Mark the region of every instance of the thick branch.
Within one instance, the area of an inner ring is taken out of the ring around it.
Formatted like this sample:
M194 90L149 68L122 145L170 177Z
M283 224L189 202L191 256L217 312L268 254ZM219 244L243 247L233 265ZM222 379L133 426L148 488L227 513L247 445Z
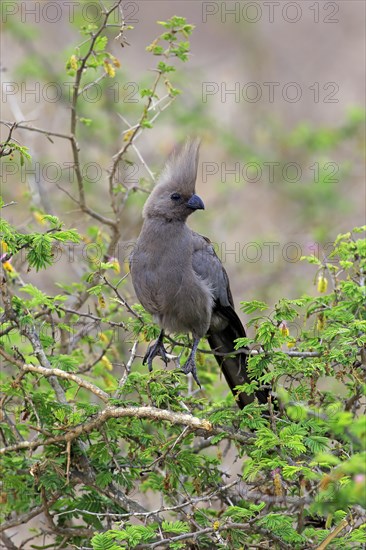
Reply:
M45 440L40 439L29 442L23 442L7 447L0 449L0 454L4 454L15 451L25 449L35 449L41 446L57 443L64 443L75 439L83 435L99 429L105 422L112 418L121 418L125 417L147 419L158 421L167 421L174 425L182 425L190 427L194 431L202 430L205 434L212 435L217 432L208 420L198 418L189 414L182 413L178 413L153 407L129 407L125 408L113 407L107 407L91 421L79 425L58 436L51 437ZM227 436L235 439L241 434L231 434ZM241 439L248 441L243 435ZM253 435L249 434L250 438Z
M0 533L0 538L2 541L4 545L4 549L5 548L8 550L17 550L17 547L5 533Z
M16 527L20 525L25 525L29 521L40 514L44 511L44 507L45 506L41 505L34 508L30 511L21 515L20 515L0 524L0 533L8 529ZM49 500L48 505L50 506L56 502L60 496L58 493L57 495L53 497Z
M91 383L70 372L66 372L62 370L55 368L48 369L41 366L37 366L29 364L22 365L22 371L25 373L30 372L34 372L46 377L56 376L56 377L75 382L79 386L84 388L98 396L102 401L107 402L109 398L109 395L98 387ZM0 353L2 351L0 348Z

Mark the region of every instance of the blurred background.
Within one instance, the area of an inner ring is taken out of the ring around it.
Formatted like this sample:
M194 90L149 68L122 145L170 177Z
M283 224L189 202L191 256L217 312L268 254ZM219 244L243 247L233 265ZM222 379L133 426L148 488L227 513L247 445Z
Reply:
M197 193L203 198L207 209L190 218L191 227L209 237L215 244L230 277L235 301L257 299L274 303L282 296L294 298L303 292L312 293L314 270L299 258L308 253L323 257L337 235L365 222L364 188L365 4L359 1L313 2L240 2L154 1L122 2L125 21L134 28L125 32L126 44L115 38L119 31L120 18L108 30L108 49L120 62L114 78L103 79L80 105L79 115L93 121L88 125L79 124L78 136L89 204L104 216L110 213L106 176L112 157L122 145L122 132L139 119L144 104L139 91L152 85L157 59L145 49L164 29L155 23L178 14L196 27L191 37L191 52L187 64L178 62L170 80L182 93L135 142L148 167L156 176L174 146L193 134L202 137ZM71 78L65 70L66 62L85 38L80 33L80 26L100 21L99 2L3 2L1 72L2 81L1 120L22 122L54 132L69 132ZM21 167L17 159L5 159L2 166L4 200L18 202L5 210L8 221L25 230L40 230L40 213L56 214L69 227L76 227L93 242L105 228L90 229L90 218L81 214L60 186L72 194L76 192L69 141L18 129L13 136L28 147L33 159ZM123 265L141 226L141 210L147 194L138 190L130 193L124 209L123 240L117 252ZM27 281L41 280L46 291L56 294L55 279L64 282L73 280L84 262L62 260L56 266L42 273L27 273ZM154 182L134 151L130 150L127 164L121 165L121 178L131 186L150 190ZM1 140L6 139L8 130L1 125Z
M141 91L152 86L158 59L146 49L165 29L156 23L178 14L194 25L188 62L175 62L176 72L169 74L172 85L182 91L166 110L158 100L167 94L164 84L157 90L156 107L151 116L159 115L151 129L146 128L136 140L139 155L131 148L117 175L127 189L121 241L116 253L123 273L128 271L127 259L142 224L141 213L148 192L171 150L189 136L199 135L202 141L197 190L207 208L189 219L191 227L212 239L228 273L237 310L241 300L263 300L273 305L282 297L295 298L304 293L317 293L314 283L315 267L299 260L304 255L327 256L337 235L365 223L364 118L365 78L365 2L355 1L241 2L159 1L122 1L125 23L132 27L116 40L121 24L120 12L107 29L108 48L121 66L89 88L79 103L77 136L88 204L102 215L111 216L107 174L115 154L123 145L123 132L138 122L147 99L141 97ZM101 22L101 3L94 1L25 1L2 1L1 38L1 120L22 123L54 133L70 133L70 101L73 77L65 67L86 38L79 28ZM32 159L21 166L18 155L1 161L3 201L17 203L2 210L7 220L23 232L48 230L41 218L45 213L58 216L69 227L76 227L84 237L84 244L105 246L109 239L108 229L80 212L70 196L78 196L69 141L42 133L16 129L11 137L28 148ZM61 293L57 285L77 282L94 268L82 246L65 252L54 266L38 273L29 269L22 253L13 260L16 269L25 283L31 282L52 295ZM131 346L120 345L114 361L127 362ZM136 302L129 277L122 293L131 305ZM84 85L100 78L99 71L89 72ZM9 128L0 124L1 140L8 138ZM103 5L109 8L114 3L104 0Z

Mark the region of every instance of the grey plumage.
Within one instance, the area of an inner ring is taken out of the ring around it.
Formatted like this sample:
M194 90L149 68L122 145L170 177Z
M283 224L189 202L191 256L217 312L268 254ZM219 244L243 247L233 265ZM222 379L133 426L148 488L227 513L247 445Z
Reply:
M143 307L150 313L161 328L161 334L156 344L150 347L144 359L151 369L154 356L159 355L166 361L165 350L163 344L164 331L191 333L194 340L191 354L182 369L186 373L191 372L199 385L195 363L196 349L201 338L207 335L211 350L218 352L215 356L233 393L235 386L250 381L246 371L247 355L243 353L229 357L224 355L234 352L234 339L245 336L245 331L240 320L235 312L227 274L208 239L192 231L186 224L187 217L196 210L204 208L203 202L195 193L195 187L198 164L199 141L186 141L183 148L170 157L154 189L146 202L143 212L144 224L130 260L132 279L136 294ZM241 392L236 398L241 408L254 398ZM256 395L261 403L267 402L267 391L259 390Z

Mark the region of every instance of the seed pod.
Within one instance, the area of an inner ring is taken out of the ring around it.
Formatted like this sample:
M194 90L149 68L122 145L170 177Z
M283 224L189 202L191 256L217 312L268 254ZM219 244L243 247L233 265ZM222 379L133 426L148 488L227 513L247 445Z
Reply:
M285 337L288 337L289 335L289 330L285 321L282 321L279 327L282 335Z
M319 293L322 293L326 292L328 286L328 282L323 273L321 273L318 278L317 285L317 289Z

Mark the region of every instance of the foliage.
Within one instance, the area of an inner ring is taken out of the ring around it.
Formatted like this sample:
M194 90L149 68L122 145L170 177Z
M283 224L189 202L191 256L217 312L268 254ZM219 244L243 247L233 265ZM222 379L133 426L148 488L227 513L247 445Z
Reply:
M180 92L171 81L177 63L189 60L189 37L193 29L182 16L159 22L165 31L146 48L157 60L155 79L141 89L136 123L125 131L103 184L110 201L110 218L94 209L88 179L83 176L76 133L82 138L99 123L98 117L83 100L83 91L94 82L117 77L120 61L108 51L108 20L119 3L101 14L99 25L82 25L83 43L67 55L66 73L74 79L69 135L44 131L49 138L66 140L71 150L77 195L65 194L90 221L86 230L65 229L57 217L34 209L31 213L43 231L24 231L2 218L2 322L0 350L5 366L1 374L2 402L0 433L2 443L1 534L5 546L10 548L12 530L43 514L43 520L29 531L30 548L71 548L105 550L140 548L277 548L281 549L362 548L366 541L364 511L366 507L365 402L366 341L365 288L366 252L365 227L337 236L332 252L322 261L315 255L303 259L313 265L316 295L280 300L274 307L256 299L241 304L255 330L254 338L239 339L236 347L246 347L250 355L248 367L253 380L241 388L251 394L258 386L272 386L274 398L264 407L255 402L239 412L231 396L222 399L217 385L218 369L204 344L198 356L199 376L205 391L196 391L178 368L160 369L157 364L151 374L142 366L138 346L158 336L157 328L140 305L129 303L128 277L118 259L118 242L131 195L147 191L143 181L131 186L118 174L118 164L128 157L141 132L154 128L156 106L169 107ZM8 162L29 161L29 150L11 137L21 125L12 125L2 147L3 158L18 153ZM44 288L41 279L32 280L33 270L54 270L58 294ZM168 342L171 356L187 352L189 339L178 334ZM298 137L300 146L321 147L306 127ZM79 261L69 280L62 280L59 272L67 270L72 251ZM128 27L122 23L119 37L123 44ZM100 254L90 254L90 245L97 245ZM4 213L15 205L1 203Z

